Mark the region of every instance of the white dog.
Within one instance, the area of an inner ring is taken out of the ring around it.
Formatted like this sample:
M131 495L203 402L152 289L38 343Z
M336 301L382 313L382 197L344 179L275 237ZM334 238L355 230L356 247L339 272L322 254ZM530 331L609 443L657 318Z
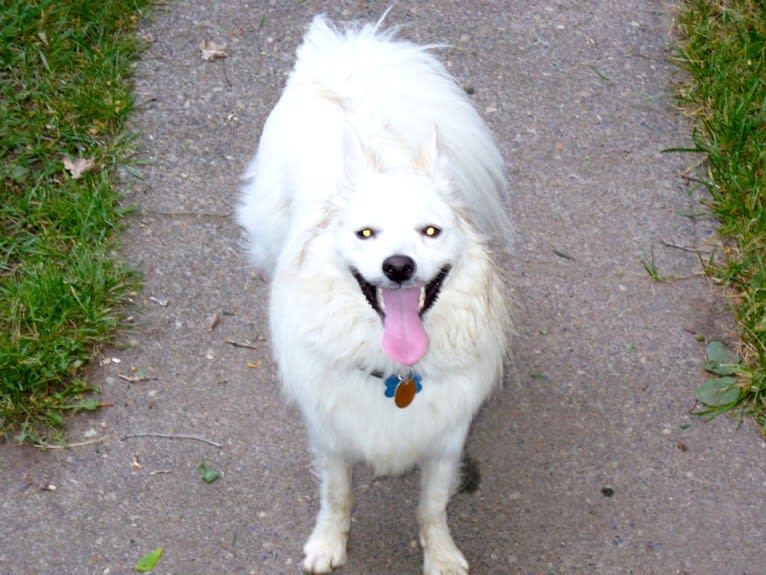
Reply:
M256 156L246 171L237 221L248 231L252 261L272 278L270 308L272 344L287 397L298 405L304 417L321 481L321 503L316 525L305 546L304 570L323 574L344 563L352 508L351 464L365 460L380 474L401 473L417 465L421 471L421 492L418 515L426 575L466 574L469 566L449 533L446 514L448 500L457 484L464 442L473 416L501 378L509 322L504 285L492 259L490 241L510 234L502 198L505 190L504 164L493 138L459 85L425 48L401 40L371 24L338 30L322 17L315 18L297 54L297 62L281 98L266 121Z

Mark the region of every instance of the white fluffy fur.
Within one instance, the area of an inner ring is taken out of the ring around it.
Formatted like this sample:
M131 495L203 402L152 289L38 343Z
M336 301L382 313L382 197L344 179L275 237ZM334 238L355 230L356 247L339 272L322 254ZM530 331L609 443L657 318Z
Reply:
M502 159L491 135L460 87L426 49L394 38L373 24L338 31L322 17L314 18L284 92L265 124L257 154L245 173L238 220L248 233L252 261L272 278L270 309L273 348L287 397L301 407L322 481L320 510L315 528L305 547L304 569L322 574L344 563L352 503L350 465L365 460L379 473L400 473L418 464L421 469L421 499L418 512L426 575L467 574L468 564L451 539L446 523L446 504L456 484L464 441L472 418L500 379L508 324L505 291L488 247L490 238L502 240L510 232L502 199L505 183ZM435 304L422 317L430 342L427 354L411 368L398 364L381 349L382 321L366 300L350 270L356 268L373 285L386 285L381 261L392 254L408 254L417 264L416 284L428 283L446 263L452 267ZM384 382L372 373L401 374L413 369L422 377L423 389L409 406L400 410L384 393ZM355 232L368 226L380 232L373 240L360 240ZM437 238L424 237L422 227L434 224L443 231Z

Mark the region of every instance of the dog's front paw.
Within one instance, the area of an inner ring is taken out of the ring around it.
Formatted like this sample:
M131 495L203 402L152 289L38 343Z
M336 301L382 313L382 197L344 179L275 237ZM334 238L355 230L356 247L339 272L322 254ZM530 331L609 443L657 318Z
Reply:
M455 548L455 553L450 555L445 554L441 555L437 555L426 553L424 561L424 575L468 575L469 571L469 565L462 553Z
M329 573L334 569L343 565L346 559L346 549L347 535L328 529L316 528L304 547L304 557L303 568L306 573L317 574Z
M437 545L432 544L424 547L424 566L423 571L424 575L468 575L469 571L469 566L467 561L459 549L450 541L444 541Z

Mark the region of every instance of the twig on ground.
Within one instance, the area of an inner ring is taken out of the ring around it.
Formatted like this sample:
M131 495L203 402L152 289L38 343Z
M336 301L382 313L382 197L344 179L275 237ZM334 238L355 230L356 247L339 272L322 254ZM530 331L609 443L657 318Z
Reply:
M147 437L167 439L175 439L199 441L218 448L223 448L222 444L215 442L199 436L182 434L171 434L148 432L141 432L137 433L127 434L122 437L122 441L133 438L142 438Z
M700 251L697 249L684 246L672 243L661 238L661 243L667 247L681 250L686 252L696 254L694 255L699 255Z
M35 447L41 449L65 449L81 447L100 443L113 439L114 435L108 435L97 438L95 438L79 442L63 444L61 445L50 445L39 443L34 444Z
M259 349L256 345L251 342L247 340L240 342L230 339L226 339L225 342L235 347L245 348L250 349Z
M220 314L216 312L210 319L208 323L208 326L207 331L210 332L214 331L220 321L221 317L221 315Z
M155 377L151 377L144 375L129 376L118 372L117 377L130 383L136 383L158 379Z

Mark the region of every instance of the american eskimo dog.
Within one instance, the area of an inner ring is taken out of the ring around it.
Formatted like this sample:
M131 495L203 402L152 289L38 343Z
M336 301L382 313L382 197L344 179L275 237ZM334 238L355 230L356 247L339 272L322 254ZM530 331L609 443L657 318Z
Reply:
M445 507L457 484L464 443L472 418L501 378L509 322L505 288L489 247L510 233L503 198L506 184L502 159L491 134L462 89L429 50L399 39L378 24L354 25L340 30L319 15L308 29L283 94L265 123L257 153L245 172L237 219L247 232L252 261L271 278L270 316L272 345L286 396L302 410L321 483L320 507L314 530L304 547L304 570L323 574L344 563L352 509L351 464L364 460L380 474L401 473L417 465L420 469L419 535L424 555L424 574L467 574L468 563L451 538Z

